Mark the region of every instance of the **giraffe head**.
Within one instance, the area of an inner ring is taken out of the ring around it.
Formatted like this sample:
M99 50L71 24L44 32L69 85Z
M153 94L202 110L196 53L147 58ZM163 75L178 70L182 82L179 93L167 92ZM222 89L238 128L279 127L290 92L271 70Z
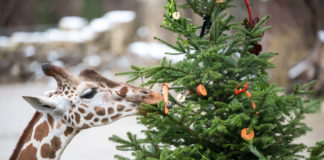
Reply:
M77 78L64 69L60 67L49 64L43 64L42 67L43 72L48 76L54 77L56 79L58 86L56 91L50 93L44 97L34 97L24 96L23 98L33 106L38 111L43 113L52 115L55 118L60 120L68 126L79 129L83 129L95 126L105 125L123 117L136 114L138 111L141 103L156 104L163 99L161 95L144 88L137 87L124 83L115 82L104 77L95 71L89 69L83 70Z

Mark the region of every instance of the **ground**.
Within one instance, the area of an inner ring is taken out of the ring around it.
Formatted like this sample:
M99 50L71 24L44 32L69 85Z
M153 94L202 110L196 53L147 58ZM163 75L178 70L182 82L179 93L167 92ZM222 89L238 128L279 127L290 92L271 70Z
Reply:
M0 159L8 159L12 152L24 128L25 128L35 111L30 105L22 99L22 95L39 96L43 95L45 91L55 88L55 85L51 84L50 85L43 83L29 83L27 84L0 85L0 107L2 111L0 114ZM127 131L140 134L140 130L144 127L136 123L136 116L124 118L106 126L91 128L83 131L78 134L67 147L60 159L65 160L75 159L82 160L94 159L98 160L105 159L113 159L114 154L118 153L127 156L127 153L118 151L115 148L115 144L109 141L108 138L114 134L125 137ZM313 131L304 136L296 141L304 143L307 145L312 145L317 141L324 140L324 128L322 122L324 119L324 106L321 111L312 115L308 115L305 121L309 126L313 127Z

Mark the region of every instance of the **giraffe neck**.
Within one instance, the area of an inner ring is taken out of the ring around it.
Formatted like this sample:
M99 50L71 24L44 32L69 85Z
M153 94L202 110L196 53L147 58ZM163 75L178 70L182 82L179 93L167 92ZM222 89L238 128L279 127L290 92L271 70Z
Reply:
M43 114L36 112L34 116L24 131L20 139L19 140L15 150L9 160L24 160L55 159L59 159L65 148L76 134L80 131L69 127L64 124L62 120L55 118L49 114Z

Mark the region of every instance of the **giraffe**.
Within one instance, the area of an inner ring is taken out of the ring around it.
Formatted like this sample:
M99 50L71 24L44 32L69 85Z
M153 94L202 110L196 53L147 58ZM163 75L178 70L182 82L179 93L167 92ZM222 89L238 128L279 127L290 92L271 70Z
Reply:
M9 160L20 160L59 159L65 148L76 134L77 135L81 130L93 127L109 124L121 118L139 113L140 103L145 103L155 105L164 98L159 94L150 90L134 86L124 83L112 81L104 77L95 71L90 69L83 70L77 78L61 67L50 64L42 64L42 71L48 76L54 77L57 83L57 87L56 91L49 92L46 96L38 97L25 96L23 97L30 105L36 109L36 113L23 132L12 155Z

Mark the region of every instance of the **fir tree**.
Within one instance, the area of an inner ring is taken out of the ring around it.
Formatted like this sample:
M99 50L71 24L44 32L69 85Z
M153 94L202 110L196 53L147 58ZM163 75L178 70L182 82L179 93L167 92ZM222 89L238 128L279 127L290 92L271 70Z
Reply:
M182 54L186 56L182 61L174 62L163 59L160 65L149 67L132 66L132 71L117 74L131 76L130 82L142 77L149 79L142 86L152 86L156 84L168 83L171 90L177 93L184 93L190 91L184 102L178 102L171 94L169 99L174 105L167 115L164 111L164 102L160 102L157 106L143 104L142 110L146 114L138 118L138 122L148 127L143 131L145 138L139 138L131 133L127 133L128 141L115 135L109 139L118 143L117 149L124 151L131 151L134 158L139 160L146 159L150 160L157 159L224 159L295 159L306 158L300 153L308 147L303 144L294 143L295 139L303 135L312 129L302 122L306 113L314 113L319 107L319 102L307 99L304 95L309 93L308 88L312 86L314 82L302 86L297 85L293 93L285 95L283 89L269 83L267 69L274 67L270 59L277 54L270 52L259 54L262 46L258 44L266 30L271 27L264 25L269 17L267 16L259 20L250 18L244 22L234 22L234 17L225 12L228 8L233 7L232 0L219 1L211 0L187 0L185 4L177 6L176 0L167 0L165 18L161 26L177 35L176 44L171 44L160 39L156 39L174 49L176 53L165 53L169 56ZM197 14L204 18L205 22L202 27L194 25L189 18L178 15L180 9L191 9ZM311 154L310 159L323 159L324 142L319 142L316 146L308 149ZM201 84L208 91L206 96L196 93L196 87ZM241 137L241 132L244 128L248 128L246 134L250 135L254 132L254 138L248 139ZM117 154L116 159L128 159ZM203 33L198 35L199 30Z

